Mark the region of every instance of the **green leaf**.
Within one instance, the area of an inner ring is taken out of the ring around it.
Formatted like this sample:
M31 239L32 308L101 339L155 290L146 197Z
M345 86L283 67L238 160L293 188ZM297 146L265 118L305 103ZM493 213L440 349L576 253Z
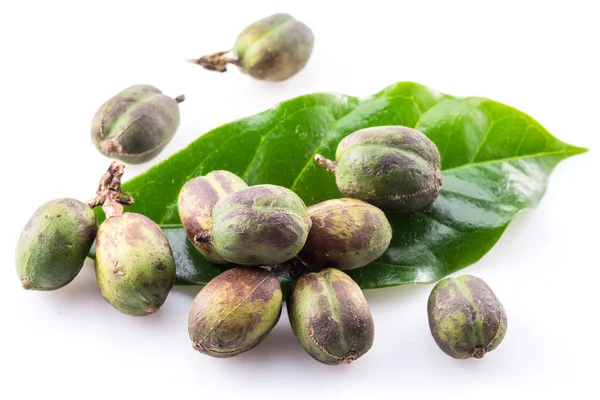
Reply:
M295 190L308 205L340 196L333 175L316 165L313 159L316 152L333 159L337 144L345 136L361 128L386 125L402 125L417 128L434 141L440 150L444 180L441 194L433 205L423 212L407 216L388 215L394 231L392 242L386 253L374 263L349 273L363 289L419 282L433 282L478 260L494 245L512 219L523 209L536 206L544 194L550 173L561 160L587 150L566 144L556 139L531 117L513 108L485 98L459 98L439 93L416 83L402 82L391 86L371 97L360 98L331 94L312 94L286 101L263 113L224 125L209 132L163 162L126 183L125 187L137 201L128 211L145 214L161 225L169 238L177 264L178 284L203 284L225 269L208 262L193 249L182 230L177 210L177 198L181 187L189 179L217 169L225 169L242 176L249 185L268 183L281 185Z

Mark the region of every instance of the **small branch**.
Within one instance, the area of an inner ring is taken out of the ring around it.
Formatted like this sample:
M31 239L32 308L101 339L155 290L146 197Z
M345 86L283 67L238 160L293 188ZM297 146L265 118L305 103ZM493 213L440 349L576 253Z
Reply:
M108 218L115 216L119 216L123 214L123 205L132 205L134 201L130 194L121 188L121 183L124 172L125 165L117 161L113 161L106 172L100 180L97 191L96 196L88 205L93 208L101 205L103 210Z
M230 58L225 55L231 51L229 50L215 53L210 55L204 56L198 59L188 59L188 63L189 62L199 65L208 70L223 72L227 72L227 64L232 64L240 67L242 62L239 58Z
M320 166L324 167L327 171L331 172L335 172L337 167L338 163L337 161L332 161L327 159L321 155L317 154L314 159Z
M180 103L184 101L185 99L185 95L180 95L176 97L175 98L174 100L178 103Z

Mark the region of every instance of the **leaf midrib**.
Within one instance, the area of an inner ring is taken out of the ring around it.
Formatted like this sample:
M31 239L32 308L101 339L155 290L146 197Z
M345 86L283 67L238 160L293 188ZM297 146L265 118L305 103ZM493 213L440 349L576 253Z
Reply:
M441 171L444 173L454 173L457 171L471 167L475 167L497 163L501 163L524 159L555 155L561 155L570 156L583 153L588 150L582 148L576 147L572 147L566 149L554 151L544 152L540 152L532 154L521 155L497 159L464 164L459 166L443 170Z

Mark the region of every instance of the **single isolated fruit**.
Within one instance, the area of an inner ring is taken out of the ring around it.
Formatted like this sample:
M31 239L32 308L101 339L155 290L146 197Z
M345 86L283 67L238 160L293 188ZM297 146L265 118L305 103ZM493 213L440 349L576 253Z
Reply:
M359 286L347 275L343 272L333 268L329 268L320 272L305 274L296 281L290 290L287 300L288 314L293 331L297 339L304 349L315 359L325 364L334 365L342 363L350 363L365 354L372 346L374 335L374 324L367 302Z
M212 210L217 201L234 192L249 187L246 183L236 175L228 171L218 170L209 173L205 176L193 178L182 187L178 199L178 211L184 229L189 240L200 253L208 260L214 263L224 264L228 262L216 253L210 241L199 239L210 234L212 223Z
M305 244L298 257L308 266L309 270L320 270L327 267L332 267L344 270L348 270L362 267L377 259L385 252L389 245L392 237L392 229L384 213L379 208L360 200L343 198L325 201L309 207L308 212L312 222L312 226Z
M212 240L212 244L219 255L229 262L242 265L256 265L273 266L284 262L296 256L304 245L311 226L311 221L305 205L298 195L286 188L279 186L266 184L253 186L233 193L218 201L213 209L211 235L204 240Z
M274 327L280 318L283 297L281 287L276 277L267 270L256 267L237 267L226 271L211 280L198 294L194 300L189 316L188 327L189 335L195 349L201 353L220 358L231 357L252 349L262 341Z
M175 281L175 264L170 246L165 235L157 224L145 216L137 213L126 213L108 218L99 228L96 243L96 253L95 266L97 283L101 293L108 302L124 314L136 316L143 316L156 312L164 302Z
M225 72L229 63L238 66L241 71L259 80L272 81L280 81L290 78L304 68L311 54L314 43L314 35L308 26L287 14L279 13L267 17L252 24L240 33L234 45L233 52L233 58L227 57L228 51L220 52L194 60L189 61L200 65L209 70Z
M457 359L476 358L482 358L486 353L495 349L501 342L505 335L507 327L507 319L505 311L500 301L485 282L479 278L468 275L463 275L456 278L446 278L437 283L431 292L428 303L428 315L430 328L434 339L442 351L452 357Z
M115 158L131 164L137 164L145 162L155 157L164 148L174 135L179 125L180 116L178 103L184 101L184 96L180 96L174 99L165 95L155 87L147 85L136 85L122 91L104 103L97 111L93 119L91 131L92 140L97 149L107 157Z
M50 201L44 204L37 209L22 231L16 247L16 269L22 284L23 288L37 290L54 290L64 286L73 280L81 269L96 236L97 230L97 222L96 217L90 206L77 200L68 198L63 198Z
M412 213L422 210L432 204L439 194L442 183L442 177L440 169L440 156L436 145L426 136L417 130L401 126L382 126L358 130L346 137L339 143L336 153L336 161L331 161L317 154L315 160L329 171L334 172L338 189L346 197L360 199L370 203L387 212L398 213Z

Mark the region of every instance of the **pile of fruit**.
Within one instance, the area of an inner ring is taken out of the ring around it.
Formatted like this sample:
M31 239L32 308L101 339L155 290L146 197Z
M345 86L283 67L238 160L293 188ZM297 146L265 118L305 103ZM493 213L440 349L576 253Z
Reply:
M339 192L348 197L329 200L307 207L299 196L285 187L267 184L250 186L231 172L219 170L191 179L183 186L178 199L179 216L189 240L202 255L213 263L235 265L209 282L194 299L187 326L195 350L216 357L230 357L251 349L263 340L279 320L282 308L283 293L275 271L288 270L296 279L287 296L288 314L293 331L302 347L314 358L326 364L350 363L365 354L371 347L374 335L374 323L366 300L359 286L343 271L363 267L377 259L386 251L393 233L385 213L410 213L422 210L434 202L441 188L440 159L436 146L421 132L401 126L365 128L345 137L338 146L335 162L316 155L316 161L335 174ZM64 286L77 275L94 241L96 245L95 269L99 290L109 303L125 314L139 316L155 313L164 302L175 281L175 262L166 237L157 224L141 214L124 212L123 207L134 200L120 188L124 165L114 162L101 180L95 199L89 205L72 199L53 200L39 208L22 232L17 251L17 267L23 286L28 289L51 290ZM456 358L481 357L500 343L506 330L506 316L501 304L486 284L476 278L466 276L442 281L433 290L428 307L432 335L442 350ZM92 207L103 206L107 219L99 228Z
M231 357L252 349L266 337L279 320L284 298L277 274L284 271L296 279L286 297L289 320L298 342L315 359L326 364L349 363L364 355L372 346L375 326L366 300L359 286L343 271L364 267L384 255L394 234L385 213L410 214L426 209L435 201L442 187L440 155L434 143L417 130L402 126L382 126L359 130L345 137L339 144L333 161L316 154L315 162L334 174L341 197L307 207L298 195L285 187L268 184L249 186L232 172L219 170L188 180L178 196L178 212L189 242L210 262L232 266L207 284L196 296L189 315L188 328L194 350L216 357ZM120 188L125 165L114 161L100 182L95 198L87 204L74 199L57 199L40 206L23 230L16 251L17 271L24 289L53 290L66 286L78 274L95 241L95 270L99 291L110 304L126 315L143 316L159 311L176 280L175 262L168 240L159 226L145 215L123 211L134 200ZM157 155L170 140L179 125L179 104L185 97L169 98L152 86L140 85L128 88L101 105L92 122L92 138L96 148L105 155L132 163L144 162ZM437 345L446 353L455 358L481 357L500 343L506 331L506 315L500 302L484 282L470 275L441 281L432 290L428 305L430 328ZM229 58L222 52L193 61L209 69L224 71L232 63L255 78L267 80L285 80L303 68L312 50L313 36L307 26L282 13L250 25L240 36L235 46L236 58ZM107 218L99 227L93 208L101 206ZM264 34L276 29L278 33L272 37Z

